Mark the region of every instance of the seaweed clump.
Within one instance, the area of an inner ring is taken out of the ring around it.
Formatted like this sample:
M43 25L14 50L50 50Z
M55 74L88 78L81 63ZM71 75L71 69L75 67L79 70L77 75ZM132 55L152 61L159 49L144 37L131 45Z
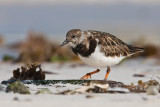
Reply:
M145 48L145 50L143 54L142 55L142 56L147 57L158 57L160 53L159 48L160 50L160 47L153 45L147 45L143 47Z
M136 41L132 43L134 44L132 45L139 47L143 47L144 48L144 52L133 55L132 54L132 58L135 58L141 56L139 57L152 58L160 58L160 46L153 44L146 44L146 42L145 38L141 38Z
M58 43L55 42L48 39L45 34L37 32L29 31L27 37L25 41L14 46L14 43L11 47L11 48L18 49L20 54L16 60L16 62L32 63L33 62L49 62L62 61L76 60L77 58L77 56L72 53L70 48L60 48Z
M13 56L5 54L6 55L4 55L2 60L5 61L14 61L15 59Z
M0 35L0 44L1 46L4 42L4 37L3 39L2 35Z
M42 89L36 92L36 94L54 94L47 88L43 89Z
M26 66L28 67L21 66L21 71L20 73L20 68L18 68L15 70L13 70L13 77L9 80L45 80L45 73L42 71L41 66L40 64L35 63L33 64Z
M102 81L98 81L98 82L93 81L88 84L86 84L86 86L72 90L66 90L62 92L56 94L70 95L73 94L77 94L96 93L121 93L125 94L123 93L147 93L149 95L157 95L160 91L160 86L158 81L154 80L150 80L146 82L144 82L141 80L139 80L137 85L134 85L132 82L131 85L128 85L122 84L119 82L114 81L110 81L110 83L105 83L103 82L102 84Z
M7 86L6 91L7 92L11 92L23 94L30 94L30 92L28 88L29 87L27 87L19 81L15 81L15 82Z
M132 82L131 85L125 85L124 88L126 88L130 90L130 92L140 93L144 92L148 91L147 90L150 86L154 86L159 87L160 85L158 81L154 80L150 80L146 82L144 82L141 80L139 80L138 83L138 85L134 85Z

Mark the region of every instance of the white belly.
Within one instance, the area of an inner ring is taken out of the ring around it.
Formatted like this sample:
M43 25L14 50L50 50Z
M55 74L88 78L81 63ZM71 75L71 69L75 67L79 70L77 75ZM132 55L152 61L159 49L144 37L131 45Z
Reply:
M93 53L88 57L86 57L86 58L79 55L78 55L83 62L93 67L100 68L101 68L114 65L119 63L121 60L125 58L124 56L116 57L106 57L104 53L102 52L100 52L100 48L101 47L97 46L94 53Z

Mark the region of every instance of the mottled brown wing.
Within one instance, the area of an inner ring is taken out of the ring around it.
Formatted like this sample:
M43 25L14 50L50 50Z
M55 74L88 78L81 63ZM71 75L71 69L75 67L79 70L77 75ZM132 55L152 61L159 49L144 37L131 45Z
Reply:
M99 39L99 44L101 44L101 51L105 53L106 56L110 56L112 57L117 56L119 57L121 55L126 57L130 56L130 50L127 44L122 41L116 37L110 34L106 34L108 33L101 35L101 37Z
M108 33L97 31L90 30L89 32L91 32L93 36L94 37L98 39L99 39L99 43L97 43L101 45L101 51L105 53L106 56L111 56L111 57L123 55L122 56L128 57L139 52L143 52L144 50L143 48L135 47L131 45L129 45L125 43L121 40L114 36Z

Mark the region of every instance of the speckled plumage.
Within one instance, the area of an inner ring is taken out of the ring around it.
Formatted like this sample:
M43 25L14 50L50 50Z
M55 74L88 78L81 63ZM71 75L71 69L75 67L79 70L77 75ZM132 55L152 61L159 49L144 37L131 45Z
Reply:
M131 55L135 54L135 53L143 51L143 48L140 48L129 45L125 43L121 40L114 36L108 33L97 31L91 30L87 30L89 31L85 31L80 35L84 36L84 41L81 43L76 45L76 47L72 47L73 52L76 54L78 54L78 53L82 56L88 57L95 49L97 45L99 45L101 49L100 50L100 51L105 53L106 56L111 57L116 57L114 56L120 57L120 55L127 57L129 57ZM76 30L72 30L74 31L70 31L72 32L76 32Z
M91 66L98 68L111 66L117 64L123 59L139 52L143 52L144 49L130 45L129 45L125 43L121 40L114 36L108 33L92 30L83 31L79 29L73 29L69 31L66 36L66 40L63 42L62 46L68 43L69 43L74 53L79 56L82 61Z
M121 56L129 57L131 55L135 54L135 53L143 51L143 48L136 47L129 45L125 43L121 40L114 36L108 33L97 31L89 30L85 32L89 32L91 36L99 41L98 44L99 45L101 46L101 51L105 53L106 56L112 56L110 57L118 56L123 55Z

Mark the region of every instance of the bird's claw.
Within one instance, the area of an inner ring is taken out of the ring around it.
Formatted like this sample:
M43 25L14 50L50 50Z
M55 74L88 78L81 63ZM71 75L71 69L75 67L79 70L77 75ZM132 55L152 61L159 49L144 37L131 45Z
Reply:
M90 78L91 80L91 73L87 73L87 74L80 78L81 79L86 79Z

